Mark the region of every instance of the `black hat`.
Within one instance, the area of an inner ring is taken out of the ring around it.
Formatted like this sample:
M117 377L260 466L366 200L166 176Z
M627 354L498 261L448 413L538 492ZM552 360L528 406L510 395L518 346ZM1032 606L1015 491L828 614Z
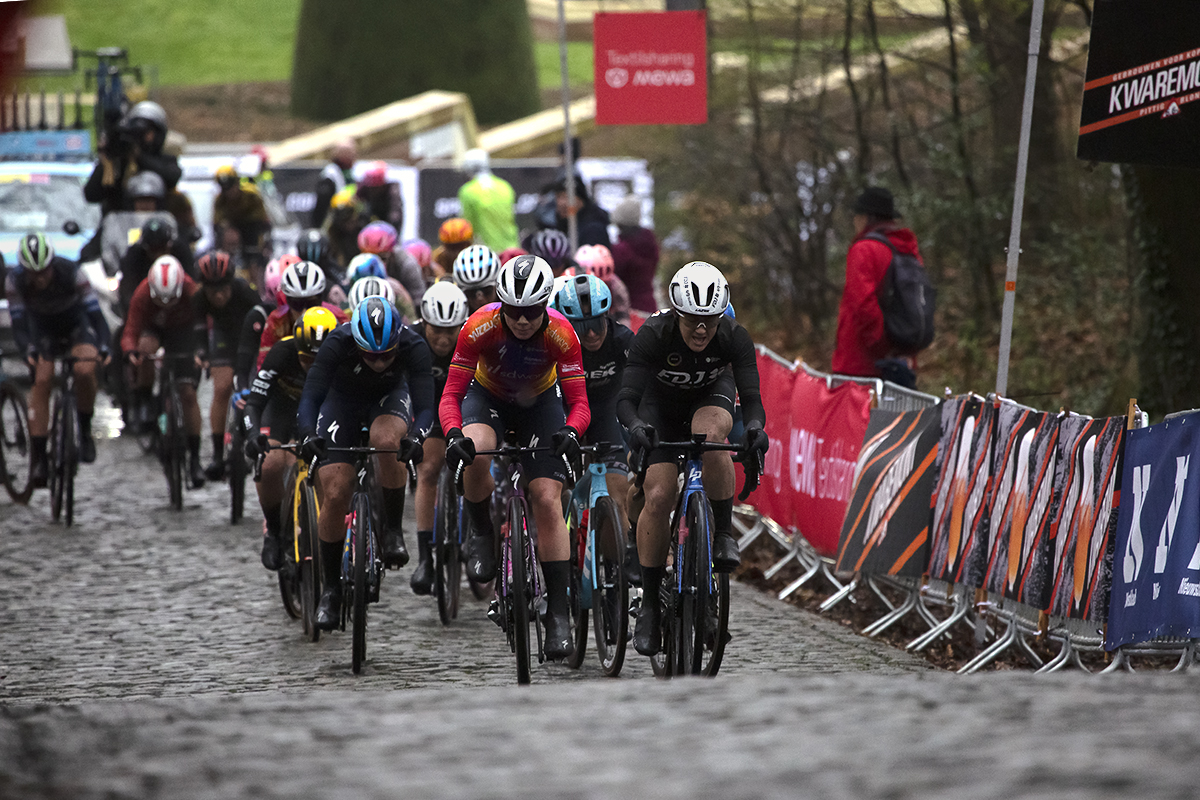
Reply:
M896 219L900 216L895 210L893 194L885 188L879 187L868 187L855 201L852 209L855 214L861 214L886 219Z

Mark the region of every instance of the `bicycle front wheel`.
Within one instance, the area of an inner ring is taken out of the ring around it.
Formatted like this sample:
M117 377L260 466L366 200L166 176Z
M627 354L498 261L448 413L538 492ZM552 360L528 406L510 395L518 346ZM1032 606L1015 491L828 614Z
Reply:
M62 394L55 396L52 406L49 445L48 484L51 500L51 519L56 522L61 519L65 487L64 476L65 451L64 422L64 408Z
M18 390L6 382L0 381L0 476L11 499L17 503L27 503L33 491L31 476L31 450L27 414L26 400Z
M462 565L460 558L458 499L454 489L452 474L444 468L439 476L435 514L435 539L433 547L433 554L435 569L435 591L438 605L439 617L443 625L449 625L457 616L460 596Z
M627 645L629 594L627 581L624 570L625 536L615 505L609 496L601 496L591 513L590 522L595 542L592 562L597 589L592 592L592 607L595 641L603 673L610 677L616 677L622 669Z
M280 513L279 528L283 552L283 564L277 573L282 602L286 613L292 619L301 619L302 609L300 602L298 565L295 552L295 536L294 503L285 502L281 504ZM284 484L286 497L292 497L294 493L294 485L296 477L296 469L294 465L286 473Z
M588 634L588 611L584 602L584 581L592 582L591 571L584 568L589 555L587 551L588 528L579 524L579 514L572 520L574 524L569 530L571 553L568 583L568 607L572 641L574 646L571 656L566 659L565 664L572 669L580 668L585 657ZM587 591L591 594L589 585Z
M62 446L63 460L62 469L64 522L67 527L72 527L74 516L74 481L79 461L78 432L78 420L75 395L72 391L63 395L63 411Z
M691 615L688 673L712 676L719 670L725 645L728 640L729 586L727 574L717 574L712 571L712 543L714 534L711 508L706 498L695 493L689 500L687 511L687 521L690 531L687 551L691 553L688 565L689 571L685 575L693 602L689 607L686 602L683 609Z
M165 429L161 438L165 449L163 462L168 484L170 504L174 510L183 510L183 480L185 440L182 419L182 408L178 392L173 385L169 392L165 413Z
M241 520L244 514L246 476L248 471L244 449L244 432L235 406L231 405L227 416L226 429L229 442L225 456L228 483L230 490L230 522L235 525Z
M518 684L525 685L531 682L530 663L530 607L533 595L530 589L531 580L527 556L529 548L529 534L524 504L518 497L509 501L509 535L505 545L509 566L507 594L512 613L514 651L516 655Z
M372 558L370 506L369 499L365 493L359 492L355 497L352 506L354 518L351 556L352 560L352 670L355 675L359 674L366 656L367 611L369 591L368 580L368 561Z
M314 488L302 479L297 479L299 484L296 490L299 496L297 503L298 525L289 530L295 538L294 547L297 554L297 564L299 575L301 614L305 634L311 643L319 640L320 630L315 624L316 612L322 590L319 560L318 509Z

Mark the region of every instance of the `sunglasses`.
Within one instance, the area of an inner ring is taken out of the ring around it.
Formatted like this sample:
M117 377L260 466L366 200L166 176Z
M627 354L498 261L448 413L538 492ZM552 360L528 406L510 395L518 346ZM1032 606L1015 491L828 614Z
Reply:
M502 304L502 310L503 314L511 319L518 320L535 321L541 317L545 311L545 307L540 305L536 306L522 307L514 306L506 304Z
M394 358L396 353L395 348L379 353L362 352L361 355L365 362L377 364L386 362Z
M581 338L590 334L596 334L603 333L605 329L605 317L600 316L581 320L573 320L572 325L575 330L577 335Z
M690 328L695 329L702 325L709 331L719 323L721 315L696 315L680 313L679 317L682 324Z
M306 297L296 298L286 297L286 303L291 310L301 312L321 305L322 300L319 295L314 297Z

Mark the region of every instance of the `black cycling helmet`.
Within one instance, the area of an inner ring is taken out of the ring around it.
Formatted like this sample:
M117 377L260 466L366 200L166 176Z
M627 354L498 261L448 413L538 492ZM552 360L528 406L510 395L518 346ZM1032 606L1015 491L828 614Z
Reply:
M325 234L320 229L310 229L302 232L297 243L297 254L301 260L321 264L325 261L330 251L330 244Z
M141 241L145 246L155 248L163 248L169 246L174 238L174 231L169 223L161 217L155 217L148 220L141 229Z

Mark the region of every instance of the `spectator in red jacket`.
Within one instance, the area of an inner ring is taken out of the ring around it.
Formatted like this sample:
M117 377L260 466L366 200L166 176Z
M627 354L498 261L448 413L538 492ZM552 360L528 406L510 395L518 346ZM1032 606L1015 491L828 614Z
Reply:
M642 206L640 198L631 194L619 203L611 215L611 221L619 227L618 240L611 249L617 277L624 283L629 293L631 307L642 312L653 313L658 310L654 295L653 283L660 256L659 244L653 232L641 226Z
M886 245L865 237L874 232L884 234L900 252L911 254L920 259L916 237L910 229L899 227L892 192L880 187L868 187L856 200L853 206L855 237L848 251L844 292L839 307L835 349L832 359L832 372L839 374L884 378L900 385L915 386L915 365L911 358L898 355L885 335L883 314L876 296L891 260L893 254Z

